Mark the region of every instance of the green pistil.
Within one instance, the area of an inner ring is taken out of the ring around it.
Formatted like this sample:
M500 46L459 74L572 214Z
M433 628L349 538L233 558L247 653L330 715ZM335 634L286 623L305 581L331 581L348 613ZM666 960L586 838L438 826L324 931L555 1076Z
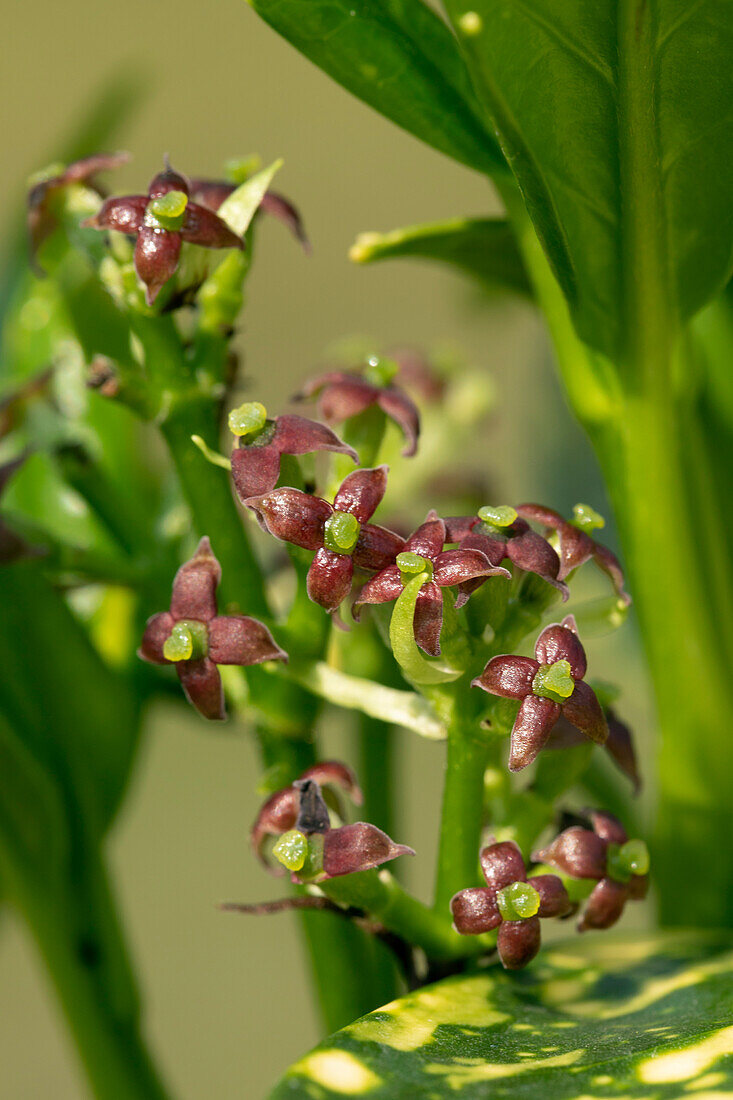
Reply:
M375 355L368 358L366 367L364 371L364 379L369 382L374 386L383 387L390 385L399 371L399 364L394 360L387 358L383 358Z
M396 562L400 572L403 585L413 577L421 573L427 573L429 578L432 578L433 572L433 567L432 562L422 556L410 551L404 551L397 555Z
M146 212L160 228L173 231L179 230L182 225L188 201L187 195L183 191L173 190L153 199L147 205Z
M550 664L541 665L533 680L532 691L535 696L547 698L560 704L564 703L573 693L575 685L571 672L570 663L563 659Z
M588 505L579 503L573 506L573 518L571 524L587 534L592 534L592 532L605 526L605 518Z
M339 554L352 555L360 535L360 525L357 519L351 513L336 511L326 521L324 527L324 545L327 549Z
M642 876L648 873L650 866L650 858L647 846L642 839L632 839L620 846L612 843L607 846L607 869L609 877L621 883L628 883L633 875Z
M167 660L175 662L200 659L207 655L208 649L208 633L205 623L193 620L180 620L175 623L169 636L164 642L163 655Z
M292 829L282 835L274 846L272 852L276 859L287 869L292 872L300 871L304 866L308 853L308 837L297 829Z
M540 906L540 896L536 888L528 882L515 881L497 892L497 904L502 917L506 921L525 920L537 914Z
M267 421L267 411L264 405L259 402L247 402L231 410L228 417L228 425L231 432L238 437L253 436L263 430Z
M478 516L489 528L500 529L507 528L514 524L518 517L515 509L509 506L484 506L478 510Z

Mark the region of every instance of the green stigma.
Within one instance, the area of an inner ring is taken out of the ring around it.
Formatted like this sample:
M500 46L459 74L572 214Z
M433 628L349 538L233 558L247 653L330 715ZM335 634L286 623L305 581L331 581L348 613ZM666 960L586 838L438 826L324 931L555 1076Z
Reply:
M324 527L324 546L333 552L340 554L351 555L354 550L360 534L360 525L357 519L351 513L336 511L326 520Z
M607 850L607 867L609 876L617 882L628 883L633 875L642 876L648 873L650 866L650 858L647 846L642 839L632 839L621 845L609 844Z
M278 861L291 872L296 872L302 870L308 855L308 837L297 829L292 829L282 835L272 849L273 854Z
M571 521L574 526L588 534L605 526L605 518L588 505L579 503L573 506L573 520Z
M410 551L405 551L398 554L396 558L396 563L402 576L407 579L418 574L426 572L432 577L432 563L422 556Z
M541 900L538 891L528 882L515 881L497 892L497 904L502 917L506 921L525 920L537 914L539 910Z
M511 526L517 519L517 513L515 509L509 506L484 506L478 510L478 517L488 526L494 528L505 528Z
M231 432L235 435L241 437L254 434L260 431L265 427L267 419L267 411L264 405L259 402L247 402L231 410L228 417L228 425Z
M366 367L364 371L364 378L373 385L382 387L387 386L394 380L399 371L399 365L395 360L374 355L368 358Z
M165 641L163 647L163 655L167 660L175 662L204 658L208 650L208 632L204 623L191 620L180 620L175 623L169 636Z
M145 212L152 217L161 228L174 231L180 229L188 202L188 197L183 191L173 190L150 200Z
M571 674L571 667L567 660L562 659L551 664L541 665L533 680L532 691L535 696L545 697L562 704L573 694L575 683Z

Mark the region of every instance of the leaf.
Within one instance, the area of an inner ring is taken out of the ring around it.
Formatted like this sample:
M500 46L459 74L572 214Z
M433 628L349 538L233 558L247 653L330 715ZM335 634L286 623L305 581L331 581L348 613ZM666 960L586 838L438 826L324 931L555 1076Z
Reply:
M489 291L506 290L528 297L532 297L532 289L512 230L507 221L500 219L473 219L464 218L398 229L385 234L367 233L359 235L348 256L355 262L365 264L385 259L404 257L414 259L425 258L452 265L476 279Z
M249 0L260 16L302 53L354 95L421 140L463 164L489 174L506 172L506 165L491 128L487 124L478 105L455 40L442 19L420 0Z
M232 231L240 237L244 236L268 189L273 178L284 162L279 159L249 178L227 197L218 209L218 216L223 219Z
M727 0L571 0L478 0L470 6L477 15L466 34L465 0L445 0L453 24L465 27L461 38L479 97L492 117L532 219L566 297L580 338L616 359L639 337L640 325L659 334L663 341L721 289L730 274L733 238L733 134L731 41L733 37Z
M512 975L496 969L474 975L449 978L404 997L344 1028L297 1063L270 1095L273 1100L332 1100L355 1095L370 1100L439 1100L443 1097L477 1100L502 1097L562 1100L637 1097L647 1100L675 1100L682 1095L733 1097L731 986L733 941L729 938L671 934L572 940L545 950L529 970Z

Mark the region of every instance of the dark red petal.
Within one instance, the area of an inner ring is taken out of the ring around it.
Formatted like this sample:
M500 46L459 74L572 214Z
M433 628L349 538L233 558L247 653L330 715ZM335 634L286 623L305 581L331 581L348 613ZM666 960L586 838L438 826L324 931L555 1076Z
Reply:
M542 505L531 503L527 503L516 507L517 514L526 520L533 522L550 529L559 530L563 527L568 525L566 520L556 511Z
M300 416L287 414L278 417L275 422L275 431L271 442L281 453L299 455L321 451L328 451L349 455L356 464L359 460L357 452L345 443L327 426Z
M608 726L601 707L593 690L586 682L578 680L575 685L573 693L562 706L562 710L564 717L594 741L601 744L605 742L608 736Z
M379 393L375 387L355 376L341 372L337 380L325 384L319 398L319 407L322 415L330 422L340 422L360 414L376 402Z
M506 569L491 565L485 554L477 550L460 548L456 550L449 550L439 554L434 563L434 579L442 588L463 583L479 577L484 578L499 576L510 579L510 574Z
M130 154L123 151L110 154L93 154L70 163L60 177L64 183L84 182L101 172L113 170L127 163L130 159Z
M318 762L304 771L300 777L301 780L312 779L321 786L335 786L339 787L348 794L352 802L356 804L362 804L363 796L358 784L356 776L352 769L340 761L331 760Z
M537 862L547 863L565 873L577 878L601 879L606 873L606 844L596 833L578 826L572 826L561 833L548 847L533 854L532 858Z
M379 391L377 402L384 412L388 416L400 427L405 437L406 445L402 452L405 457L413 456L416 452L420 428L420 418L418 409L406 393L397 387L390 386Z
M237 494L241 502L245 503L249 498L266 494L275 488L280 472L280 451L272 441L264 446L250 446L239 444L232 452L232 477Z
M182 239L188 243L214 249L227 248L244 248L244 243L240 237L236 235L219 216L206 207L190 201L185 210L181 232Z
M293 400L299 401L309 399L315 396L328 387L347 381L353 380L356 376L347 372L342 370L326 372L308 380L298 392L294 396Z
M225 181L200 179L190 179L190 195L193 200L216 212L222 204L236 189L236 185Z
M209 624L209 656L217 664L248 666L271 660L287 660L287 655L276 643L267 627L256 619L241 615L216 616Z
M334 498L333 506L335 510L348 512L354 515L361 525L366 523L372 516L383 497L386 490L388 467L383 465L375 468L359 469L348 475L342 483Z
M193 557L179 568L173 582L170 612L176 620L189 619L207 622L217 615L216 590L221 577L221 568L218 561L214 555L208 538L202 538Z
M508 557L520 568L526 571L532 572L549 581L557 581L560 565L560 560L557 554L550 544L543 537L533 530L529 529L524 533L507 541L506 552Z
M354 563L361 568L371 570L381 570L386 568L395 561L396 556L404 549L405 541L401 536L386 528L376 525L366 523L361 525L361 529L353 555Z
M493 566L498 566L507 556L508 545L507 541L489 536L474 529L460 541L460 549L479 551L484 554ZM455 541L450 539L445 541Z
M148 200L146 196L140 195L130 195L105 200L97 214L87 220L87 224L95 228L117 231L127 235L136 234L143 227L145 212Z
M559 750L574 747L582 744L586 742L586 737L576 727L572 725L561 715L553 729L545 746L546 750Z
M364 604L379 604L392 601L398 598L403 589L400 572L396 564L383 569L368 581L362 588L354 605L354 616Z
M535 648L535 656L540 664L553 664L561 659L569 662L572 676L574 680L580 680L584 677L587 670L587 662L584 649L576 633L564 625L558 624L551 624L542 631L537 640Z
M254 850L263 861L262 851L264 840L268 835L277 836L293 828L297 819L299 804L299 792L292 786L276 792L270 796L263 806L251 830L251 840Z
M446 529L446 543L459 543L473 533L474 529L480 525L480 521L476 515L464 516L447 517L444 521Z
M323 534L325 522L333 512L331 505L321 499L294 488L285 487L259 497L253 497L246 501L246 506L254 511L262 527L275 537L310 550L316 550L323 545Z
M138 654L141 658L152 663L161 664L171 664L163 655L163 647L165 642L170 635L176 620L169 612L161 612L149 618L146 625Z
M416 601L413 624L415 641L420 648L431 656L438 656L440 652L440 634L442 626L443 610L443 598L439 587L433 582L427 582L421 589Z
M502 919L496 903L495 896L491 891L484 888L469 888L461 891L453 896L450 903L454 926L459 933L466 935L480 934L494 929L501 923Z
M350 556L336 553L322 547L317 553L309 569L307 577L307 591L310 599L329 611L336 611L351 590L353 575L353 561Z
M636 900L641 900L645 898L648 892L649 884L649 875L640 876L636 875L632 875L627 887L628 893L630 898Z
M138 232L134 254L134 265L138 276L145 286L146 290L145 296L148 306L153 304L163 286L173 275L177 268L180 255L182 241L180 233L143 225Z
M445 524L435 511L431 509L424 523L406 540L404 549L431 560L441 553L446 540Z
M627 605L631 603L631 598L625 590L623 570L615 554L605 547L598 543L594 543L593 558L597 565L609 576L620 599Z
M563 883L556 875L545 874L532 877L528 880L540 895L540 907L537 915L542 918L561 917L571 912L572 904Z
M628 839L627 833L621 822L612 814L606 811L590 810L583 813L591 823L594 832L604 841L620 845L624 844Z
M540 667L536 661L528 657L509 655L499 655L490 660L481 675L474 680L472 686L478 686L491 694L510 699L523 699L531 693L533 679Z
M514 882L526 880L526 874L525 863L518 845L513 841L493 842L480 852L480 863L487 885L495 893Z
M557 532L560 543L560 560L561 564L558 579L562 581L571 571L584 563L592 555L595 544L589 536L568 522L558 513L551 509L536 504L527 504L517 507L518 514L525 519L533 521Z
M544 746L554 725L561 713L561 707L550 699L529 695L522 702L512 730L510 754L508 766L511 771L521 770L533 761L537 754Z
M516 970L525 967L537 954L541 945L541 937L540 922L537 915L524 920L514 921L505 921L500 925L497 940L497 948L500 960L504 968L510 970Z
M223 691L220 675L215 664L209 657L201 659L177 662L176 667L180 682L189 701L202 716L211 720L224 720L226 716Z
M631 731L627 725L620 721L612 709L606 713L609 733L605 746L608 751L622 772L632 781L635 793L639 793L642 783Z
M608 878L602 878L594 888L587 902L578 926L578 931L584 931L592 929L606 929L614 925L622 914L624 907L629 895L628 887Z
M262 198L259 209L284 223L303 246L306 252L311 252L311 247L300 214L296 207L280 194L276 192L268 191Z
M161 197L173 190L181 191L188 196L190 188L188 180L181 174L172 169L166 160L166 168L152 179L148 189L148 198L151 199Z
M387 834L370 823L358 822L357 823L330 830L324 837L323 867L327 876L334 877L374 868L386 862L406 854L415 855L414 850L407 846L395 844Z

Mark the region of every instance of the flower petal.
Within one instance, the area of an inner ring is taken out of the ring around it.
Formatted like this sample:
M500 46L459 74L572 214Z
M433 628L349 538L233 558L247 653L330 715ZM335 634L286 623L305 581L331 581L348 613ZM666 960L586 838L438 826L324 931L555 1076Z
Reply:
M535 647L535 656L540 664L553 664L560 660L566 660L570 665L571 674L574 680L582 680L587 670L587 662L584 648L574 630L563 624L551 624L542 631L537 640Z
M213 249L232 248L244 249L244 243L217 214L206 207L190 201L186 207L181 230L181 237L185 242Z
M540 896L540 907L537 915L542 918L555 917L562 917L571 912L573 907L565 887L562 882L556 875L544 874L531 877L528 881L536 889Z
M334 511L326 501L294 488L285 487L264 495L246 500L246 506L254 511L262 527L276 538L289 542L309 550L318 550L323 544L324 523Z
M324 842L323 865L324 871L329 878L374 868L403 855L415 855L414 850L408 846L396 844L386 833L369 823L359 822L331 830L325 835Z
M479 551L484 554L493 566L498 566L507 557L508 541L483 534L477 530L473 530L460 541L460 549Z
M642 781L630 728L618 718L613 710L609 709L607 713L608 737L605 743L606 748L622 772L632 781L634 793L638 794L642 785Z
M147 197L142 195L129 195L105 200L97 214L87 220L86 224L94 228L112 230L128 235L136 234L142 229L144 222L144 216L148 201Z
M537 915L524 920L514 921L503 921L499 928L497 939L497 948L500 960L504 968L510 970L516 970L525 967L537 954L541 945L541 938L540 921Z
M560 568L560 560L555 550L543 537L533 530L529 529L524 533L507 541L506 550L507 555L518 567L527 572L533 572L548 582L561 589L564 593L568 592L567 586L561 584L557 579Z
M609 878L602 878L594 888L588 900L578 925L578 931L585 931L591 929L606 929L614 925L622 914L624 907L629 895L628 887Z
M344 599L350 594L353 577L353 561L351 556L336 553L325 548L320 548L317 553L309 569L307 577L307 591L310 599L329 611L336 611Z
M575 687L572 694L563 705L562 709L564 717L594 741L600 744L604 743L608 736L608 728L605 716L593 690L588 684L580 680L575 683Z
M345 478L335 496L333 504L334 510L348 512L354 515L360 524L366 523L372 516L383 497L386 490L388 467L384 465L378 467L356 470Z
M402 453L404 457L411 457L416 453L420 427L420 418L418 409L412 400L404 391L397 387L390 386L378 391L377 402L387 416L391 418L401 429L405 437L406 445Z
M425 522L406 540L404 549L426 558L431 561L439 555L443 549L446 534L445 524L434 509L428 513Z
M301 780L313 779L322 787L327 786L336 786L342 789L350 798L353 803L360 805L363 801L363 796L355 774L352 769L340 761L330 760L316 763L304 771L300 777Z
M628 606L631 602L631 597L625 590L625 583L623 571L617 557L609 549L594 541L593 557L596 564L609 576L620 599Z
M216 666L209 657L201 659L178 662L176 666L180 682L189 701L202 716L211 720L224 720L226 716L223 691L220 675Z
M627 887L629 893L629 897L634 900L641 900L645 898L648 892L649 884L649 875L632 875Z
M444 521L446 529L446 543L460 543L470 535L474 533L474 529L480 525L480 521L475 514L468 516L463 516L447 517Z
M169 612L161 612L150 617L147 621L138 654L141 658L152 663L161 664L171 664L163 655L163 647L165 642L170 635L176 620Z
M529 657L509 655L499 655L490 660L481 675L474 680L472 686L478 686L491 694L510 699L523 699L531 693L533 679L539 668L538 662Z
M244 504L251 497L267 494L275 488L280 472L280 451L273 441L264 446L244 445L240 442L233 450L231 457L233 482L240 501Z
M434 579L441 587L452 586L478 578L486 578L494 576L501 576L510 580L511 575L506 569L491 565L485 554L478 550L461 548L456 550L449 550L439 554L435 560Z
M286 414L276 418L272 442L282 454L300 455L320 451L328 451L349 455L356 464L359 460L357 452L345 443L326 425L297 415Z
M534 760L537 754L544 746L554 725L561 713L561 707L550 699L529 695L522 702L512 730L510 753L508 765L511 771L521 770Z
M241 615L216 616L209 624L209 656L216 664L248 666L271 660L288 660L287 654L278 646L267 627L256 619Z
M205 537L201 539L193 557L179 568L173 582L170 611L175 620L186 619L198 620L208 623L217 613L216 592L221 576L221 569L218 561L213 553L209 539Z
M480 860L482 871L488 887L495 893L514 882L526 880L526 874L525 863L518 845L513 841L493 842L480 852Z
M278 219L286 225L301 244L306 252L311 252L311 247L300 214L296 207L278 192L267 191L261 200L259 210Z
M362 523L360 533L353 554L354 563L361 568L372 570L381 570L386 568L394 562L397 555L404 549L405 541L401 536L390 530L381 526L367 523Z
M138 276L145 286L145 295L147 304L152 305L164 285L174 274L178 265L182 241L180 233L143 225L138 231L134 254L134 265Z
M572 826L561 833L548 847L532 854L532 859L537 862L547 863L565 873L577 878L601 879L606 873L606 843L593 831L577 826Z
M496 901L495 896L491 891L484 888L467 888L455 894L451 900L450 905L454 925L457 932L464 935L480 934L491 930L499 926L502 920Z
M326 382L321 391L318 404L321 414L330 422L338 423L358 415L377 402L378 391L374 386L357 377L344 372L336 372L332 377L334 381Z
M612 814L606 811L591 810L584 813L590 822L596 835L606 842L622 845L629 839L627 833L621 822Z
M415 640L418 646L431 656L438 656L440 652L440 635L443 617L443 598L439 586L433 582L426 582L420 590L416 602L413 623Z
M364 585L359 593L353 609L354 617L359 618L357 613L364 604L379 604L396 600L403 590L403 586L399 569L396 565L391 565L379 572Z
M299 803L299 792L292 786L280 790L272 794L263 805L251 829L251 842L254 850L263 863L268 864L263 855L263 845L267 836L278 836L294 827L298 815ZM281 869L279 873L284 873Z

